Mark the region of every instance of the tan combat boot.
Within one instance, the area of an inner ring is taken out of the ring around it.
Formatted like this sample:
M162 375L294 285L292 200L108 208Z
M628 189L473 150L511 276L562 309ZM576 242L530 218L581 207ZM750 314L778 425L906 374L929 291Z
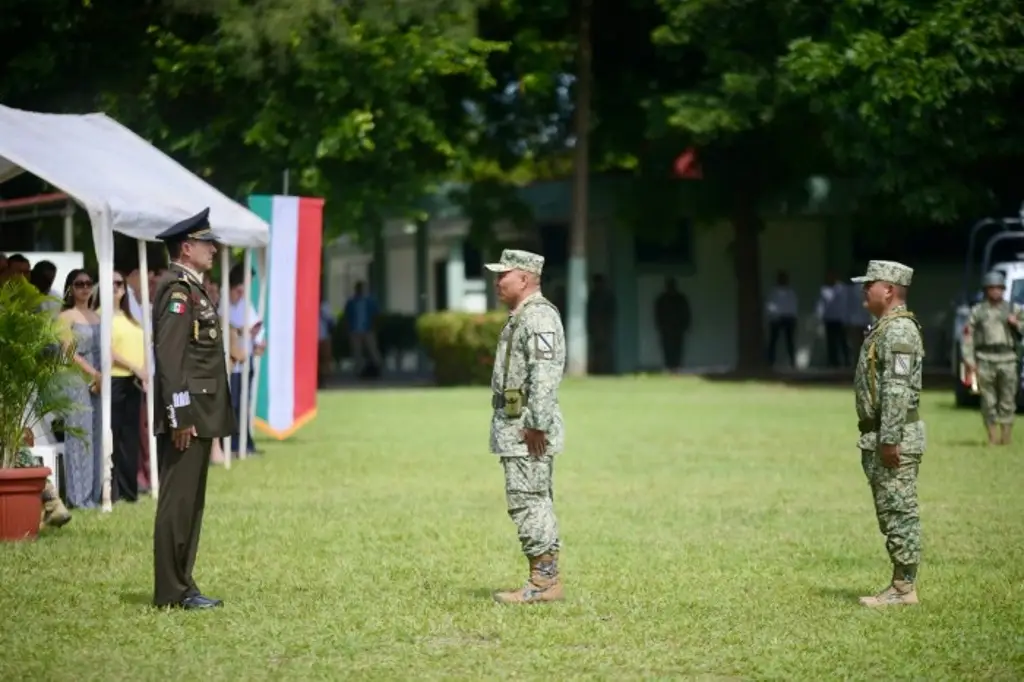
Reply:
M558 555L553 553L530 558L530 579L521 589L494 593L494 598L498 603L509 604L522 604L561 601L564 596L557 563Z
M988 443L990 446L1002 444L1001 443L1000 429L997 423L986 424L988 435Z
M916 567L911 567L904 569L894 567L891 583L887 589L874 596L861 597L859 601L861 605L872 608L903 605L914 605L919 604L914 581L905 579L916 574Z
M41 530L46 527L52 527L57 528L61 527L71 520L72 516L59 497L58 493L51 482L47 481L43 494L43 504L42 517L40 525Z
M1002 436L1001 441L1003 445L1010 445L1012 441L1012 436L1013 424L1011 423L1009 424L1003 424L1001 428L1002 428Z

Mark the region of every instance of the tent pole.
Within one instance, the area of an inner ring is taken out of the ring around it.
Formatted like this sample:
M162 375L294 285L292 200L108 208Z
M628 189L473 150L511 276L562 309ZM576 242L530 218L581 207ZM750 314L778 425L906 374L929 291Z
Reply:
M249 318L251 306L252 266L252 248L245 248L243 262L244 271L243 282L244 293L241 302L244 306L242 338L242 344L246 354L240 379L241 389L241 394L239 398L239 457L245 457L248 452L249 400L250 380L250 369L252 365L252 339L251 326L256 321Z
M147 243L141 239L136 241L138 246L138 269L140 277L141 298L140 305L143 315L142 324L144 336L144 345L146 349L146 369L148 380L148 385L145 394L145 404L147 425L150 475L150 491L152 499L159 500L159 485L158 456L156 438L154 430L155 403L154 388L154 368L151 361L154 356L152 328L152 307L150 303L148 254Z
M111 392L113 299L113 229L109 209L104 209L100 217L101 228L98 243L99 284L101 301L101 379L100 400L101 404L102 468L102 512L112 512L111 489L112 447L112 432L111 419L112 415Z
M67 200L64 213L63 236L63 248L65 253L74 251L74 225L73 221L74 211L74 204L71 200Z
M230 296L229 275L231 265L230 246L221 243L221 282L220 311L222 326L222 336L224 347L227 375L226 379L230 382L232 363L230 356L230 335L231 331L229 311L229 300ZM222 449L224 456L225 469L230 469L232 460L231 445L231 439L230 434L222 440Z

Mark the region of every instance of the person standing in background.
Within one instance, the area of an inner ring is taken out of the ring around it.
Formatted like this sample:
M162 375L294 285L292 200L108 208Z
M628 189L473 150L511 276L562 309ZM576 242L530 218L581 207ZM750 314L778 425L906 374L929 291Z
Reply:
M859 355L867 329L871 323L872 317L864 305L862 289L860 285L851 281L847 286L846 302L847 306L845 320L848 343L852 358L856 359ZM849 274L850 280L858 274L854 271Z
M365 293L365 284L361 281L356 283L353 296L349 298L345 305L343 319L349 335L351 350L357 376L378 375L383 365L377 343L376 330L379 312L378 305L373 295Z
M29 276L29 280L37 289L41 294L58 299L62 298L59 292L53 291L53 286L57 273L57 268L55 264L47 260L43 260L38 262L33 266ZM52 311L55 316L60 312L61 304L59 300L51 300L43 302L43 308Z
M328 301L324 300L321 304L319 311L318 375L318 388L323 388L333 369L333 350L332 346L333 334L337 324L337 316Z
M769 324L768 364L773 367L775 363L775 351L779 336L783 335L792 368L796 368L795 349L795 343L794 338L797 326L798 312L798 299L795 291L791 288L788 273L780 270L777 275L776 286L772 289L767 302L767 313Z
M845 283L840 283L837 276L833 271L829 271L826 276L825 284L821 288L815 314L824 326L826 339L827 361L830 368L848 367L850 363L849 348L847 344L845 324L848 310L848 303L846 299L848 289Z
M614 370L614 343L616 316L616 299L602 274L594 274L587 299L586 312L587 336L589 348L588 356L589 372L593 374L611 374Z
M142 327L131 315L128 296L126 292L126 278L116 270L113 275L114 303L112 321L111 426L113 439L111 493L112 501L136 502L138 498L138 468L140 457L140 445L139 420L134 417L142 410L144 392L148 390L150 372L147 363L147 355ZM95 298L97 315L101 314L102 302L98 294Z
M240 445L241 412L242 376L245 366L245 355L261 356L265 349L265 341L262 321L251 301L245 299L244 276L244 266L238 264L229 272L229 323L236 335L240 346L247 321L250 328L250 348L241 348L241 352L232 366L230 383L236 430L232 433L231 444L233 456L238 456ZM251 420L246 420L247 441L246 448L246 455L258 454L252 434ZM250 359L248 372L249 380L249 406L254 386L254 365Z
M691 314L690 305L686 295L679 291L675 277L666 277L663 291L657 297L654 304L654 318L662 350L665 371L671 373L679 372L685 361L685 336L691 326Z
M100 388L101 384L100 319L91 306L94 287L93 278L83 269L74 269L67 275L62 311L57 318L67 332L66 344L75 348L74 362L83 370L85 378L75 378L67 388L72 399L82 407L66 417L67 424L79 431L80 435L68 434L65 440L65 458L67 501L72 508L97 508L101 502L104 459L102 441Z
M985 300L972 306L963 334L962 355L969 375L976 376L981 402L981 413L988 435L989 445L1007 445L1011 442L1019 380L1019 350L1024 309L1021 305L1004 300L1005 280L1003 273L995 271L986 274L982 282Z

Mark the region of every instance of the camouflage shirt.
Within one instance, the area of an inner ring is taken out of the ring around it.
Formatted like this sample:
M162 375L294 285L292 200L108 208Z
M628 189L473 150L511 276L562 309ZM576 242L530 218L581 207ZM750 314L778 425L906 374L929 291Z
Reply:
M564 426L558 400L558 390L563 374L566 355L565 335L558 310L538 292L529 296L511 313L500 335L495 356L491 386L493 394L501 394L505 388L521 388L527 398L520 418L508 418L500 407L493 410L490 433L490 448L492 453L502 456L528 456L528 451L521 432L525 427L546 432L548 445L547 454L557 454L564 448ZM507 353L509 360L507 385L503 386Z
M867 426L857 442L861 450L874 450L881 444L899 444L902 451L910 453L923 453L925 448L925 427L922 420L907 422L908 412L919 408L922 383L924 350L922 337L918 325L904 306L896 306L872 327L861 348L854 379L855 399L858 420Z
M1024 308L1018 304L1001 301L995 305L983 300L972 308L963 332L962 356L970 364L977 365L978 361L1005 362L1012 362L1016 360L1016 344L1015 331L1007 320L1012 314L1024 318Z

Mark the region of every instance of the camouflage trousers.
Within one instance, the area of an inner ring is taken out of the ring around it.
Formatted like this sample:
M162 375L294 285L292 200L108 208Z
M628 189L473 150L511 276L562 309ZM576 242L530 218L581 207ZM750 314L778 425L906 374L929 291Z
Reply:
M558 552L560 548L559 531L553 503L553 460L552 456L528 457L502 457L501 462L504 469L507 509L509 516L516 526L522 549L526 556L533 557Z
M1019 380L1017 361L997 362L986 360L978 360L977 377L983 419L986 424L1012 424L1016 409L1016 398Z
M871 488L879 529L886 539L886 549L894 566L915 566L920 563L922 550L921 531L917 490L917 480L922 454L900 453L900 465L893 469L883 466L879 452L862 449L862 466Z

